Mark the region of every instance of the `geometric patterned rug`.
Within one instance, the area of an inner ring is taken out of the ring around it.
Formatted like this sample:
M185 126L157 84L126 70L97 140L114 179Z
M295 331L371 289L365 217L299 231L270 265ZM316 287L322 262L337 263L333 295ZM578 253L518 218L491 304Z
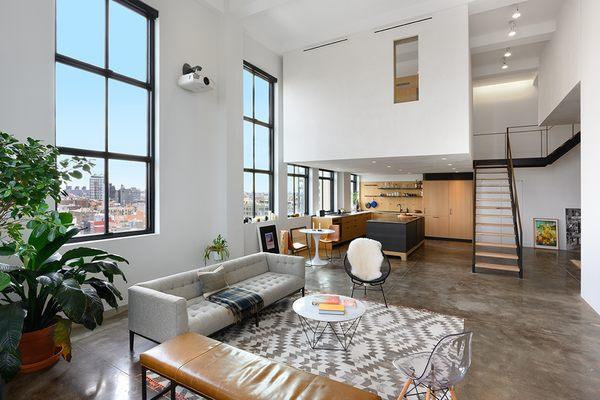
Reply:
M261 311L260 326L256 327L252 318L223 330L211 336L215 339L247 351L294 367L311 373L325 376L377 394L384 400L396 400L404 380L392 364L395 359L418 352L431 351L440 338L448 334L462 332L464 328L464 320L457 317L435 313L428 311L391 305L387 309L382 303L361 299L365 304L367 309L361 320L348 352L340 350L312 350L307 342L298 317L292 310L292 304L297 295L283 300ZM177 387L177 400L199 400L203 398L183 388ZM148 384L155 389L163 388L168 382L157 375L149 373Z

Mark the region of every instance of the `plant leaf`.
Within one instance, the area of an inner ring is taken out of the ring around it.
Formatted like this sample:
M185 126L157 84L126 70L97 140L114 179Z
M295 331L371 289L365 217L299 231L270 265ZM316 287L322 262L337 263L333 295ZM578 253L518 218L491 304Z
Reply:
M12 304L0 305L0 374L3 379L7 380L11 378L19 371L20 365L20 359L18 351L18 345L21 338L25 313L20 303L10 303Z
M32 269L37 269L65 244L66 244L68 240L75 236L79 231L77 228L70 228L65 235L59 235L51 240L50 239L50 234L48 237L49 241L43 248L39 249L33 266L32 265ZM55 232L52 229L51 232Z
M79 247L65 252L61 259L62 262L65 263L73 259L84 257L92 257L100 255L106 255L106 251L98 249L92 248L83 247Z
M90 287L82 287L81 289L87 298L86 309L83 315L81 323L88 329L93 330L97 325L101 325L103 321L103 317L104 307L101 299L98 295L94 288Z
M112 283L95 278L91 278L85 281L85 283L93 287L96 291L99 297L104 300L112 307L116 309L118 306L117 299L122 300L123 298L121 294L118 290Z
M81 288L79 283L74 279L65 279L54 296L55 299L59 304L67 317L74 322L79 323L81 322L85 311L87 307L87 298Z
M15 254L17 246L16 243L12 243L8 244L3 244L0 248L0 256L10 256Z
M57 323L54 333L54 342L57 347L61 347L62 351L61 352L62 356L66 361L70 362L71 358L71 350L72 350L70 338L72 322L69 320L62 318L60 318Z
M4 291L11 283L11 276L4 272L0 272L0 292Z
M57 272L53 272L43 275L37 277L37 281L43 286L47 287L53 290L57 289L62 283L64 278L63 275Z
M101 255L100 255L93 258L92 261L98 261L108 259L118 262L123 262L129 264L129 261L121 256L113 254L107 254L109 253Z

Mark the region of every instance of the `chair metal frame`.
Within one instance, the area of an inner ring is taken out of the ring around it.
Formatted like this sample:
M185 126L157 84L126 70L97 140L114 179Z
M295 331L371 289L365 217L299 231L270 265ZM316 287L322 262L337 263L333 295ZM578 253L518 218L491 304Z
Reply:
M298 231L302 229L309 229L306 227L299 227L295 228L291 228L288 230L289 234L288 252L289 251L291 251L293 256L294 255L298 252L302 251L306 249L308 251L309 259L309 260L312 259L311 248L310 238L308 234L304 234L306 242L306 248L303 248L298 250L294 250L292 246L294 241L293 238L293 233L294 231Z
M391 272L391 265L388 257L382 251L382 255L384 259L382 263L382 269L381 267L382 276L373 281L366 281L359 278L352 274L351 269L351 265L348 259L347 252L344 258L344 267L345 271L350 278L353 285L352 288L351 297L353 298L356 287L363 287L365 296L367 296L367 291L378 291L382 294L384 302L386 308L388 308L387 300L385 296L383 285Z

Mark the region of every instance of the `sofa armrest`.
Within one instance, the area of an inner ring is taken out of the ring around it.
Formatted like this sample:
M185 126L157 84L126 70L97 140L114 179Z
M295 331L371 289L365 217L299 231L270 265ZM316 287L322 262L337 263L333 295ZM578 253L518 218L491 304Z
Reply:
M265 253L266 255L269 271L282 274L288 274L297 276L304 281L305 279L305 260L303 257L286 255L270 253Z
M187 303L185 298L161 292L156 290L134 285L128 289L128 310L129 330L158 342L162 342L176 336L189 330L187 310Z

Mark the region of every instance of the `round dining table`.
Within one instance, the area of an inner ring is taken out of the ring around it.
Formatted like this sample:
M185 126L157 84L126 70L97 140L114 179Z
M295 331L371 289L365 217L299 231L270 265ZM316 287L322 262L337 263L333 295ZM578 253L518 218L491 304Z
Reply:
M314 245L315 252L314 256L312 260L307 261L307 265L316 266L322 266L328 264L328 260L322 260L319 255L319 245L320 239L322 235L327 235L335 233L335 231L330 229L300 229L299 232L313 237L314 239L315 247Z

